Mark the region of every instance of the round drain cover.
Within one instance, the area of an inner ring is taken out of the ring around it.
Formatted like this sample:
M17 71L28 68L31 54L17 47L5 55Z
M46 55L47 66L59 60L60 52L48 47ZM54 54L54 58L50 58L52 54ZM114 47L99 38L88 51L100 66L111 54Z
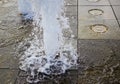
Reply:
M101 0L88 0L86 1L93 2L97 2Z
M88 11L88 13L95 16L102 15L104 13L103 10L99 9L92 9Z
M96 25L91 25L90 28L91 30L97 33L105 33L108 29L109 28L105 25L101 24L94 24Z

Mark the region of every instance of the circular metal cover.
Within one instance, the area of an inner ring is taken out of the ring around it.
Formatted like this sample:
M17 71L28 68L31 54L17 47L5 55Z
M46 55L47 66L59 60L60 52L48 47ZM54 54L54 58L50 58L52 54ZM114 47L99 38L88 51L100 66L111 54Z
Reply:
M90 28L91 30L97 33L105 33L108 29L109 28L105 25L101 24L94 24L96 25L91 25Z
M99 9L92 9L88 11L88 13L95 16L101 15L105 12L103 10Z
M86 1L93 2L97 2L101 0L88 0Z

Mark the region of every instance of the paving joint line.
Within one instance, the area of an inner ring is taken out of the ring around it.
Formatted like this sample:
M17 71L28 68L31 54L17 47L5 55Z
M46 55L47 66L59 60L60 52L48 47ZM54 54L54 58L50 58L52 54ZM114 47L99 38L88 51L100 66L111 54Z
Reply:
M17 74L17 76L15 80L14 84L16 84L17 81L20 73L20 69Z
M78 53L78 45L79 47L78 43L79 41L78 38L79 40L78 36L79 30L78 32L79 24L79 17L78 19L79 15L79 1L77 0L77 55ZM78 74L77 75L77 84L78 82L79 74ZM79 59L79 54L78 56L78 61ZM77 74L78 72L77 70Z

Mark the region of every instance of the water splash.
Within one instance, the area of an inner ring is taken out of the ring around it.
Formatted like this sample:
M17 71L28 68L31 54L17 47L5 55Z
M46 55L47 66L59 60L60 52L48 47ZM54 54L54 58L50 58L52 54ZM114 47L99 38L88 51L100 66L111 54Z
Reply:
M18 0L18 7L20 14L22 14L25 20L26 19L32 19L34 15L33 11L32 10L32 5L30 1L31 0Z
M29 73L30 75L27 80L32 83L35 82L37 82L44 78L44 76L39 76L40 74L38 73L43 73L49 75L53 74L54 75L65 73L66 69L68 69L77 64L77 57L76 48L75 50L72 44L73 35L69 25L68 19L69 18L65 17L65 12L64 0L39 0L33 1L35 0L30 0L29 3L31 4L31 8L34 15L33 18L33 27L34 27L30 35L31 39L30 40L26 39L26 42L22 43L21 42L22 46L24 43L29 43L30 46L26 48L20 59L20 69L25 71ZM70 34L67 37L66 33Z

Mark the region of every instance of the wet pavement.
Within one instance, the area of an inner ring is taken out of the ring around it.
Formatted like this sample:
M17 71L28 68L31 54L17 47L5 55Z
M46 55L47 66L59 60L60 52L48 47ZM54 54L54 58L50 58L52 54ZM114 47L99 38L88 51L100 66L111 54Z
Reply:
M97 2L91 2L96 0L65 0L69 3L66 4L67 11L66 9L66 16L69 18L70 26L75 36L73 42L74 45L77 49L78 54L79 58L78 63L78 68L74 68L67 71L63 78L54 80L49 80L43 81L39 84L120 84L120 15L119 11L120 5L120 1L118 0L100 0ZM16 51L19 44L17 44L21 42L26 38L27 38L31 30L31 25L26 23L21 23L21 19L19 13L18 14L17 4L16 0L0 0L0 84L27 84L26 79L27 74L23 71L19 70L19 58L17 55ZM104 26L108 28L103 32L100 31L104 31L99 26L94 30L94 31L90 28L95 26L93 25L106 25ZM99 9L103 11L103 13L99 14L93 11L93 15L88 12L92 9ZM59 80L59 83L58 83L54 81ZM94 14L98 14L99 15L94 15Z
M78 22L78 52L80 55L80 59L79 61L81 66L78 68L80 74L78 78L78 83L81 84L119 84L120 82L120 73L119 75L120 67L120 45L120 37L119 39L120 34L119 11L119 7L120 3L119 0L98 0L97 2L93 2L97 0L79 0L78 13L79 13L78 18L79 19ZM90 14L90 12L92 9L92 14ZM103 12L100 12L101 10ZM87 66L86 68L84 67ZM100 11L98 11L99 9Z

